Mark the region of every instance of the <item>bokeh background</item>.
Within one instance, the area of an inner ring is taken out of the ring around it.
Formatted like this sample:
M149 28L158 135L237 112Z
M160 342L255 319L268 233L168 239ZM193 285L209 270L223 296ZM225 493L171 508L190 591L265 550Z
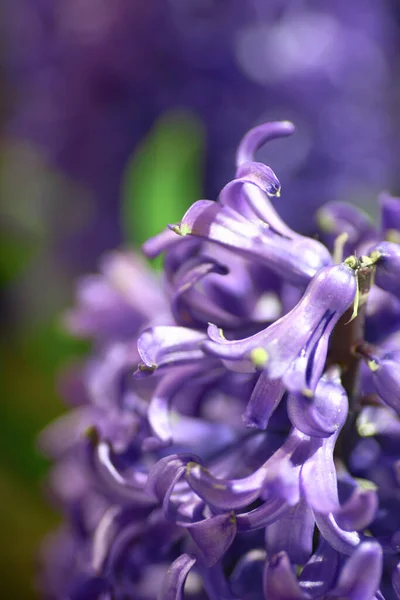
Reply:
M95 0L4 0L1 5L0 80L0 235L1 326L0 441L0 580L4 598L35 599L35 554L42 538L59 520L45 496L46 462L37 449L36 438L45 425L64 411L59 390L63 371L87 351L86 342L69 338L63 329L62 312L73 303L76 277L96 268L100 255L116 246L139 246L149 236L161 230L166 223L176 222L190 203L199 198L213 198L233 174L235 147L246 130L268 119L292 119L298 130L293 138L272 143L259 156L276 170L284 187L278 208L292 226L311 234L316 230L312 214L326 200L352 201L374 215L377 196L382 189L400 193L400 3L396 0Z

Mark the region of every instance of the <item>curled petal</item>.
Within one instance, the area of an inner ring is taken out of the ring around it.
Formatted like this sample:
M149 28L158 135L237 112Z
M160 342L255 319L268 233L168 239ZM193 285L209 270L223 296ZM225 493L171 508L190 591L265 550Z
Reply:
M172 442L172 434L170 410L172 403L174 397L181 388L185 381L198 371L198 366L194 367L185 367L175 370L171 373L166 374L161 380L154 391L148 410L148 419L153 432L158 438L164 442Z
M395 350L384 353L381 357L377 357L368 363L372 373L372 378L376 391L383 400L400 415L400 350Z
M196 562L196 558L187 554L183 554L174 561L165 574L157 600L183 600L183 590L185 582L190 570Z
M312 551L312 545L315 520L311 509L302 498L296 506L290 508L288 512L277 521L266 528L266 544L267 552L271 555L275 554L281 551L285 551L292 562L301 565L305 563L311 555Z
M272 414L278 405L282 398L284 393L284 387L280 379L270 380L264 371L262 371L253 390L245 411L243 415L243 419L246 426L262 429L266 428Z
M289 559L286 552L280 552L271 558L267 564L264 574L264 596L269 600L307 600L308 596L301 591Z
M175 233L168 228L157 235L147 240L142 246L142 250L145 255L150 258L154 258L163 252L169 249L177 244L183 242L174 234Z
M345 421L348 409L347 395L341 384L339 375L336 370L327 372L318 383L314 396L311 398L302 394L290 394L288 398L287 406L289 418L294 426L306 435L317 437L328 437L341 427Z
M193 461L200 462L200 458L192 454L182 454L180 455L174 454L161 459L154 466L149 473L146 485L146 492L151 496L162 502L172 482L175 481L177 474L181 475L185 472L187 464Z
M242 139L238 147L236 157L236 165L239 166L243 163L250 161L254 161L256 151L269 141L277 138L290 136L294 133L295 129L294 125L288 121L280 121L276 122L268 122L255 127L246 133Z
M339 528L346 531L362 530L372 521L376 513L378 500L376 493L372 490L355 489L349 499L341 506L339 502L336 471L333 459L333 451L336 435L330 438L324 439L315 452L308 458L301 472L302 488L307 499L313 509L319 513L325 514L332 513Z
M330 598L345 597L349 600L373 600L378 589L380 582L382 571L382 548L377 542L371 541L361 543L343 567L340 574L338 582L335 588L328 596Z
M317 600L324 598L326 594L331 588L335 580L339 564L339 554L321 537L316 551L304 567L299 578L299 585L303 592L308 593L311 598Z
M192 489L202 498L208 503L214 507L221 509L236 509L244 507L256 500L260 493L261 488L265 475L265 468L261 468L246 478L234 480L224 480L216 478L208 471L199 465L190 463L187 465L186 478Z
M237 528L235 515L232 511L231 513L217 515L192 524L187 524L188 531L195 542L200 551L202 560L206 566L213 566L220 560L234 540Z
M166 326L155 326L157 327L147 329L140 335L138 342L138 350L143 363L139 365L137 374L150 374L160 367L190 363L203 358L203 353L200 347L201 342L205 340L206 336L203 333L182 327Z
M258 507L245 513L236 514L237 527L238 531L248 531L261 529L275 522L279 519L290 509L290 505L282 498L278 496L270 497L270 498Z
M336 520L339 527L346 531L360 531L369 525L373 520L376 514L378 507L378 497L375 491L356 488L348 500L335 513Z
M145 506L154 504L152 499L148 497L144 490L147 478L145 474L139 472L132 475L128 478L119 472L112 462L112 450L109 442L100 441L96 439L91 439L88 446L89 460L92 468L104 490L116 500L123 503L133 503Z
M236 202L236 197L241 195L243 185L251 185L255 186L263 192L271 196L279 195L280 191L280 183L276 175L271 168L262 163L251 161L242 164L238 167L235 179L229 182L222 190L219 197L221 203L231 207L240 212L240 203ZM265 221L268 223L268 219Z
M314 511L314 514L317 526L321 534L328 543L336 550L344 554L352 554L354 550L360 543L360 537L358 533L354 531L350 532L345 531L339 527L332 512L328 515L320 513Z
M173 293L171 301L172 312L175 318L178 323L196 327L197 326L202 327L209 319L209 313L215 316L218 320L222 319L225 322L235 318L221 307L212 303L208 297L197 289L196 286L204 278L211 274L225 275L229 272L227 268L213 259L200 256L191 261L187 261L174 277L173 284Z
M219 196L219 202L223 205L232 208L239 214L247 219L256 223L258 219L267 224L274 232L291 239L297 237L302 237L293 232L282 220L277 213L269 200L267 196L279 196L280 192L280 183L273 170L261 163L253 162L249 162L241 165L237 171L236 178L229 182L222 190Z
M382 242L369 249L370 254L376 254L379 256L376 267L375 282L378 286L400 298L400 244L389 242Z

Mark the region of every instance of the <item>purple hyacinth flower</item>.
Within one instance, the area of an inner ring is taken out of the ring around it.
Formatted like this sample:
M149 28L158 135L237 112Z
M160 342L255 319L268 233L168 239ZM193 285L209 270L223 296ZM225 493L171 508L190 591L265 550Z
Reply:
M399 452L400 418L393 409L397 407L400 320L396 296L373 285L375 270L385 267L383 255L373 251L380 246L378 229L370 235L356 212L339 209L337 220L353 234L354 255L334 267L329 253L317 241L308 246L311 258L296 255L299 245L308 240L291 231L278 215L271 202L280 190L274 171L254 161L254 153L264 140L292 132L289 123L261 125L245 137L239 150L236 178L226 185L216 203L206 202L206 209L231 220L228 230L221 220L219 232L235 237L231 245L205 237L162 234L149 251L165 250L164 278L150 283L151 295L132 284L132 261L117 260L111 270L96 279L99 303L95 292L72 313L95 340L91 357L64 389L75 411L55 424L43 437L46 450L57 462L51 474L51 495L68 517L42 579L45 598L81 598L91 594L141 600L194 598L198 600L325 600L344 597L353 600L390 600L398 591L399 508ZM205 327L210 318L226 331L226 340L215 324ZM366 246L374 244L370 256L364 256ZM239 254L239 236L247 251ZM256 258L252 232L258 237ZM284 261L282 247L291 255ZM325 252L328 266L320 263ZM137 275L139 285L147 279Z
M210 325L208 333L211 340L203 343L203 348L211 354L227 361L247 361L250 370L255 367L264 369L271 379L283 378L285 386L293 392L314 391L324 368L330 334L337 322L353 301L356 293L356 279L355 272L345 262L340 265L321 269L310 283L304 295L295 308L268 328L248 338L235 341L226 340L216 326Z

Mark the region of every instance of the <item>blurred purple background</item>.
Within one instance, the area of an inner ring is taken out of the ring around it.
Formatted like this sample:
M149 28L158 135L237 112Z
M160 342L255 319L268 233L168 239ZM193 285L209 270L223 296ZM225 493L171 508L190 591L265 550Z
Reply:
M59 314L72 301L74 276L95 268L100 255L106 250L122 244L137 245L180 216L197 197L214 198L232 174L236 144L248 128L269 119L291 119L298 129L295 137L272 144L262 156L276 171L284 187L278 208L291 225L311 234L314 230L312 212L322 203L333 199L355 202L374 214L377 194L383 189L399 193L400 67L399 6L397 0L246 0L38 0L6 0L3 6L0 87L0 122L2 126L0 175L2 318L1 357L2 361L0 439L1 448L0 481L3 510L0 577L9 598L34 598L34 549L56 519L42 498L42 482L47 467L35 450L35 438L42 427L63 410L54 381L60 367L86 350L69 339L60 326Z

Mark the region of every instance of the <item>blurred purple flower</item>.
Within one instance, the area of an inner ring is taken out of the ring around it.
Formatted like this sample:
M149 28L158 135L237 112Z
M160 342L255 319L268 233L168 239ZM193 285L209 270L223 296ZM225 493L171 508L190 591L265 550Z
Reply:
M69 245L69 257L95 255L119 242L118 202L122 175L128 159L159 116L169 109L187 109L202 120L206 133L206 155L205 194L212 199L229 178L234 151L242 132L265 120L289 117L299 125L295 141L280 145L274 157L274 167L285 178L287 202L282 208L284 219L304 232L312 229L308 212L326 201L343 197L371 204L377 192L397 178L395 140L390 113L394 91L391 78L396 67L394 10L389 0L353 2L342 0L322 6L317 1L295 3L285 0L220 3L216 0L154 0L144 3L132 0L72 0L60 2L13 0L6 3L9 37L7 72L16 99L7 129L11 136L38 144L50 162L75 180L93 200L92 223L74 236L74 243Z

